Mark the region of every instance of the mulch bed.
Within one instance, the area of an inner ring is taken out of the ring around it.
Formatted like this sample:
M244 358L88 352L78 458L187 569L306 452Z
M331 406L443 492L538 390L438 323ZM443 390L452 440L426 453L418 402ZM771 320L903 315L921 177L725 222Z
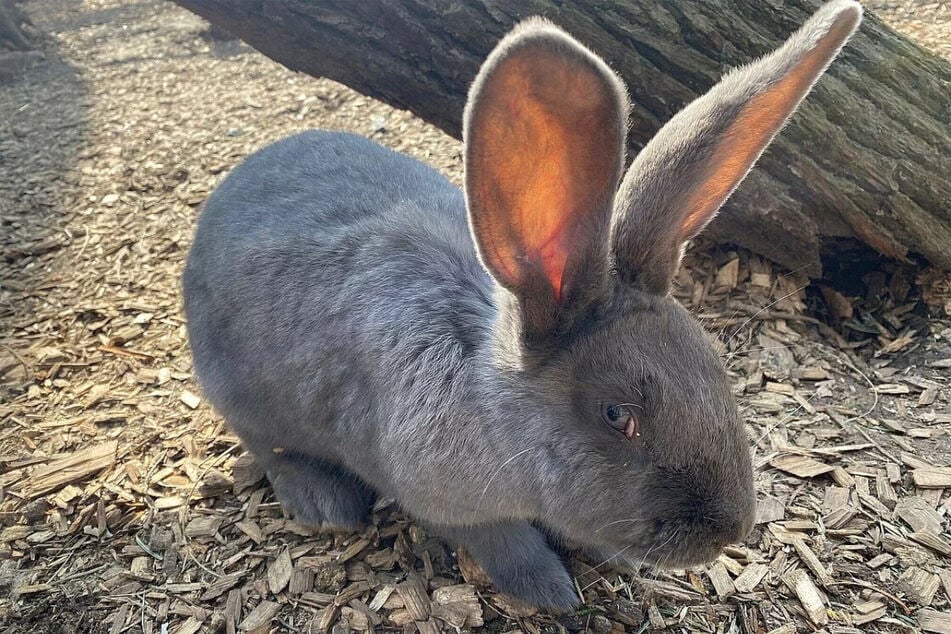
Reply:
M718 338L753 443L759 506L755 533L702 570L618 572L590 560L571 563L584 608L560 618L537 612L493 592L476 565L415 525L387 500L377 502L373 525L361 534L320 532L286 519L263 476L194 385L181 308L179 278L199 205L234 163L262 145L296 131L318 127L353 130L425 160L460 182L460 144L423 123L332 82L295 75L236 42L218 37L198 18L166 2L37 0L23 5L48 42L29 68L0 85L0 561L0 627L9 632L192 632L353 631L619 632L669 629L678 632L951 632L951 391L951 282L934 270L864 265L861 292L849 295L805 280L748 253L700 244L688 253L676 294ZM868 2L896 27L951 59L951 9L946 3Z

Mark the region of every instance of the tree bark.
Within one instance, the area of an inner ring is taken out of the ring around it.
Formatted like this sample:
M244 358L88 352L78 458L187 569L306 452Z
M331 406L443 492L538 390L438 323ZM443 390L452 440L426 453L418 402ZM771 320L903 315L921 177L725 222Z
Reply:
M459 139L462 111L469 85L488 52L514 23L529 15L546 15L604 58L627 82L633 104L628 153L633 157L664 122L695 97L709 89L727 70L768 52L785 40L819 5L818 0L600 0L320 0L174 0L181 5L229 31L269 57L294 70L332 79L393 106L406 109ZM841 238L855 238L887 257L903 260L919 254L939 267L951 268L951 65L894 32L868 13L860 30L706 232L715 239L743 246L788 267L819 277L823 255L833 253Z

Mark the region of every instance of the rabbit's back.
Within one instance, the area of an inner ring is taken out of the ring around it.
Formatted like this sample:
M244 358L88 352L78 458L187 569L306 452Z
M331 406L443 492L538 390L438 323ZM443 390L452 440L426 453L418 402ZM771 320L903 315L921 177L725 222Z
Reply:
M366 138L347 133L313 130L287 137L253 153L232 170L207 201L201 215L199 232L204 226L227 232L228 246L238 242L259 244L262 238L288 238L305 237L314 242L327 244L351 228L392 214L394 208L418 204L422 214L430 216L430 221L453 219L464 223L465 208L461 192L439 173L424 163L388 149ZM202 235L196 237L196 247L200 248ZM470 240L463 230L462 240Z
M492 315L491 284L476 256L468 230L462 192L430 167L359 137L343 133L307 132L278 142L252 155L232 172L208 200L202 212L184 276L185 305L197 375L210 401L250 444L294 446L350 465L357 453L366 478L376 479L373 450L383 432L375 421L391 420L400 407L398 399L418 397L412 364L424 356L455 363L472 354Z

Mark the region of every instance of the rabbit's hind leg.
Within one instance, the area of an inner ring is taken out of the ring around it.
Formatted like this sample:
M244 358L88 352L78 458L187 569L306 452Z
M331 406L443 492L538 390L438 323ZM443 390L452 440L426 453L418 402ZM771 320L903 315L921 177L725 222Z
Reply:
M362 529L367 523L375 493L354 475L340 467L316 458L285 452L270 459L263 466L277 498L296 520L306 524L348 529Z

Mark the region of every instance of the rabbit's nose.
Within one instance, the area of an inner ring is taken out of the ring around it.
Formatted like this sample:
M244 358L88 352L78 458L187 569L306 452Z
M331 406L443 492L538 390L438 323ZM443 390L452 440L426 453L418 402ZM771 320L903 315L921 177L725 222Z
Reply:
M752 505L740 504L724 504L715 515L714 525L718 536L718 541L725 545L743 541L751 531L754 523L754 514Z
M748 525L744 518L732 517L720 523L720 538L718 541L724 546L741 541L745 538L749 531L747 527Z
M705 535L705 541L718 548L741 541L747 536L753 525L753 507L742 500L730 500L721 495L714 495L707 491L695 491L690 494L681 508L681 522L697 531L699 535Z

